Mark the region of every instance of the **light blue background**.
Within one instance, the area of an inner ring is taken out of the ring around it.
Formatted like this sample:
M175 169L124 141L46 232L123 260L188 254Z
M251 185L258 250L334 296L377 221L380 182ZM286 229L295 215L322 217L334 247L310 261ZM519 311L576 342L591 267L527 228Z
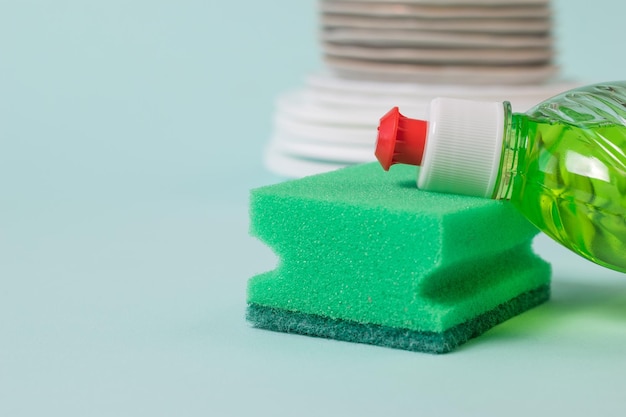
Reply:
M554 265L554 301L508 322L452 354L440 357L253 330L244 322L245 282L251 275L274 267L272 252L247 235L247 198L248 188L278 180L262 167L260 153L270 134L274 97L301 84L306 75L322 66L316 38L316 2L275 0L261 2L171 1L2 1L0 12L0 416L58 416L399 415L513 416L518 415L623 415L626 353L626 278L582 261L542 238L536 246ZM626 58L620 46L626 34L623 23L626 3L606 0L589 1L555 1L559 60L567 77L590 82L626 78Z

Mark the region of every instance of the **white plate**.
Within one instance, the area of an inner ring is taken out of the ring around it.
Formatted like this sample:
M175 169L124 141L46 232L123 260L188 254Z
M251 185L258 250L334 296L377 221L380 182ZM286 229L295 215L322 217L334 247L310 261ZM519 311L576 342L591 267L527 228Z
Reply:
M369 154L374 150L379 120L393 105L382 106L374 111L370 108L366 112L360 111L358 107L347 107L341 111L334 109L325 109L323 105L319 106L306 104L302 106L297 102L297 94L292 101L288 100L284 102L286 111L277 111L274 120L274 140L288 146L283 146L285 152L296 152L301 156L324 158L325 156L318 153L311 155L306 152L313 148L315 153L321 148L326 148L336 153L338 148L341 155L345 155L344 150L350 149L350 153L364 151ZM413 106L400 106L401 113L408 117L428 120L429 103L425 103L420 109ZM513 104L515 111L524 111L533 104L517 102Z
M489 6L472 4L472 5L451 6L447 4L407 4L407 2L382 2L376 3L365 1L320 1L319 6L321 12L329 13L368 16L405 17L419 17L436 19L445 18L535 18L543 18L551 15L550 9L546 3L519 6L515 5L493 5Z
M411 84L401 91L397 91L397 83L361 83L340 79L334 80L326 75L322 76L311 76L309 85L302 89L280 95L277 100L276 117L277 127L288 125L297 131L318 128L339 128L348 129L348 136L357 136L361 134L360 129L371 129L390 108L398 106L404 114L414 118L427 119L431 100L437 97L463 98L488 101L511 101L514 111L524 111L550 97L574 87L573 83L550 84L543 87L521 88L517 86L496 88L439 86L426 86L416 89L417 85ZM330 130L324 137L338 132ZM321 136L317 133L313 136Z
M310 75L304 89L279 97L276 115L274 135L267 148L265 155L266 166L273 172L286 177L300 177L329 171L356 163L374 161L376 127L381 116L394 106L399 105L402 113L409 117L427 119L430 100L437 96L442 96L494 100L508 99L513 102L513 111L523 111L550 96L574 87L573 83L564 82L544 85L512 86L429 85L355 81L342 79L326 73Z
M336 163L349 164L375 161L374 150L375 152L375 137L371 146L352 146L337 144L306 142L295 141L291 138L278 135L274 135L271 140L271 146L281 153L298 157L303 158L326 161Z
M534 64L548 64L552 59L554 54L549 47L537 48L522 48L500 49L487 48L471 49L429 48L400 48L390 47L386 48L335 44L326 42L323 46L324 53L331 57L350 58L388 62L407 62L433 64L461 64L504 65L519 64L523 65Z
M553 39L548 35L503 35L483 33L458 33L429 31L384 29L366 29L339 28L322 30L321 37L324 42L347 44L352 44L376 46L403 47L417 46L439 48L444 47L457 48L461 47L474 48L551 48Z
M379 119L382 115L375 116L370 119L364 120L367 124L360 127L343 127L320 124L309 123L288 118L278 113L275 118L275 135L297 142L308 143L316 143L347 146L354 147L370 147L375 144Z
M442 84L412 83L347 79L324 71L307 75L305 88L308 95L316 95L315 99L319 100L318 94L329 94L333 96L333 101L340 101L341 97L360 99L361 97L386 98L401 100L431 100L435 97L453 97L483 100L503 100L527 98L533 100L537 98L544 99L581 85L563 80L533 85L500 85L496 83L482 86L446 83Z
M383 98L375 96L354 95L352 102L340 101L333 103L333 99L340 98L346 95L329 93L325 101L323 94L318 96L316 92L308 90L299 90L278 96L276 115L277 119L288 119L302 122L312 125L322 125L331 127L368 128L376 124L379 118L392 107L402 105L404 109L409 109L414 113L429 106L431 100L406 100L400 101L393 97Z
M560 90L553 92L546 90L546 94L526 97L523 96L517 97L510 95L504 94L498 97L483 97L478 93L474 96L469 97L455 94L443 94L434 96L427 99L420 99L412 100L404 96L379 98L373 98L354 96L346 94L336 94L332 92L320 91L311 93L320 107L327 105L331 108L337 108L337 106L342 106L346 109L359 108L365 108L379 112L381 116L393 107L399 107L402 114L414 118L423 119L427 119L430 103L435 97L464 98L483 101L509 101L512 105L513 112L524 112L539 103L557 94Z
M438 96L428 97L414 97L403 95L395 95L391 94L383 95L373 95L354 93L343 93L330 90L320 89L307 91L307 95L321 108L327 108L335 113L340 113L347 110L356 109L371 112L385 112L391 108L397 106L404 109L410 109L414 114L418 114L429 107L431 100ZM449 94L448 97L453 97Z
M412 17L356 16L327 13L322 13L320 19L321 27L334 28L386 29L403 29L429 31L467 32L490 33L541 34L550 32L552 24L550 17L520 19L516 18L509 19L499 18L494 19L478 18L435 19Z
M270 146L268 146L264 154L264 164L270 171L281 176L289 178L298 178L306 176L318 174L335 170L342 168L349 164L333 163L322 161L304 159L285 154Z

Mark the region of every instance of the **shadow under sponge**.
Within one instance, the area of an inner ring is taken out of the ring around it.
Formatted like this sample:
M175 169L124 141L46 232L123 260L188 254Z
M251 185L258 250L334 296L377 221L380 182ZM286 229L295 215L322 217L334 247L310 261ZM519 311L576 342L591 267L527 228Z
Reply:
M249 279L247 319L257 328L434 353L447 352L496 325L547 300L550 292L550 266L533 253L530 243L538 231L508 202L422 191L415 188L415 167L396 165L386 174L377 163L371 163L251 190L250 203L251 233L270 246L279 257L278 268Z

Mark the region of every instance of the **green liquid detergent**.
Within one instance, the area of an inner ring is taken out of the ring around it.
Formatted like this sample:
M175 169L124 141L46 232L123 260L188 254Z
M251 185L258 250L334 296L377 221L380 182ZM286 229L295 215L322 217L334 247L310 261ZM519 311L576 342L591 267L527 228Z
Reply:
M422 188L438 191L459 193L497 199L509 199L534 225L567 248L596 263L626 273L626 81L593 85L569 91L543 102L524 114L512 113L508 103L485 103L451 99L436 99L431 107L431 120L427 122L404 118L395 108L381 119L376 154L385 169L396 162L422 165L418 185Z

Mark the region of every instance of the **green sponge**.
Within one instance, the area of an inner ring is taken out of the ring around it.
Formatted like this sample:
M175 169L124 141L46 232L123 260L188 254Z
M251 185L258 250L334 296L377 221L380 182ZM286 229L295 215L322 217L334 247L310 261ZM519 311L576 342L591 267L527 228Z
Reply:
M277 269L254 277L248 282L248 305L247 318L255 327L419 351L438 353L447 352L503 321L549 299L550 266L531 251L531 240L537 232L509 203L478 198L419 191L415 185L415 167L396 165L386 174L377 163L371 163L252 190L250 205L251 233L273 248L280 259Z

